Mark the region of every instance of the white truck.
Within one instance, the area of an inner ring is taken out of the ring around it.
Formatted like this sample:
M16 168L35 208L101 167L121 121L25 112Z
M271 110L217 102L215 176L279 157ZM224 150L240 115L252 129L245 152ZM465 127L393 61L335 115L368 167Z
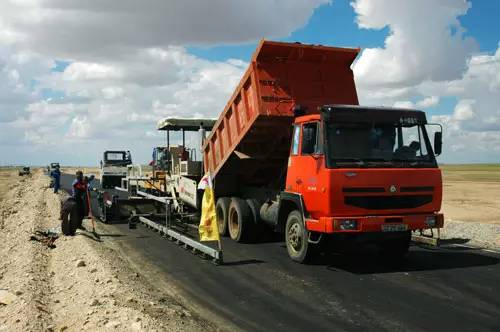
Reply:
M105 151L103 154L103 158L100 164L100 181L102 189L112 189L121 186L121 179L127 176L127 166L133 163L132 162L130 151Z

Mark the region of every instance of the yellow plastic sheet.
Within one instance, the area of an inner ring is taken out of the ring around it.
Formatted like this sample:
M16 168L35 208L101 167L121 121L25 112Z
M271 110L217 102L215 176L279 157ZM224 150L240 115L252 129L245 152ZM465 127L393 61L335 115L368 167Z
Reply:
M210 174L206 174L202 179L198 188L204 188L204 193L202 203L202 210L200 223L199 228L200 241L220 241L216 213L215 201L211 178L210 179Z

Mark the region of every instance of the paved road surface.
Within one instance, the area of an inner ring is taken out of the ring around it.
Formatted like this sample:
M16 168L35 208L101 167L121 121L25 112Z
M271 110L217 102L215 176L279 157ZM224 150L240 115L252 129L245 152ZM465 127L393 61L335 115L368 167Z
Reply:
M142 226L135 230L129 230L126 225L111 225L104 228L109 234L103 237L108 241L113 241L125 252L133 253L130 258L139 264L144 261L161 271L155 278L165 278L199 306L207 308L220 319L250 331L336 331L397 330L426 331L430 330L461 331L500 331L500 255L479 250L459 248L450 246L435 250L413 246L407 263L398 268L388 266L373 252L324 255L310 265L294 264L288 257L283 242L274 241L258 244L238 244L228 240L223 241L225 265L217 266L194 255ZM65 174L62 179L63 188L69 189L71 178Z

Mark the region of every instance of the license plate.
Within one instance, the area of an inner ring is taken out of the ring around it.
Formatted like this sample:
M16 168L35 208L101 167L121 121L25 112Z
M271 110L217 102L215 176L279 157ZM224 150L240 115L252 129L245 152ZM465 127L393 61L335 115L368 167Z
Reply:
M385 224L387 225L382 225L382 231L385 232L391 232L406 231L408 227L408 225L404 224Z

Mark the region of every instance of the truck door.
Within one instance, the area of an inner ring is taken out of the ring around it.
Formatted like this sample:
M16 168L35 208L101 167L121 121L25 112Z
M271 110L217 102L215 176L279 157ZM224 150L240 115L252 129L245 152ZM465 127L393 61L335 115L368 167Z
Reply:
M300 144L301 126L302 125L298 124L294 126L293 131L292 144L288 164L285 190L291 192L299 192L299 185L301 181L297 172L298 170L297 163L299 163L299 150Z
M299 162L300 168L297 175L299 179L300 185L299 189L303 196L306 210L310 213L321 210L322 197L322 191L324 188L324 184L321 180L323 165L323 157L321 149L320 128L319 122L309 122L302 125L302 136L300 150Z
M323 165L323 157L319 122L315 121L295 126L294 131L292 146L288 169L287 180L287 190L299 193L303 195L305 205L308 212L318 211L321 209L322 197L325 185L321 180Z

